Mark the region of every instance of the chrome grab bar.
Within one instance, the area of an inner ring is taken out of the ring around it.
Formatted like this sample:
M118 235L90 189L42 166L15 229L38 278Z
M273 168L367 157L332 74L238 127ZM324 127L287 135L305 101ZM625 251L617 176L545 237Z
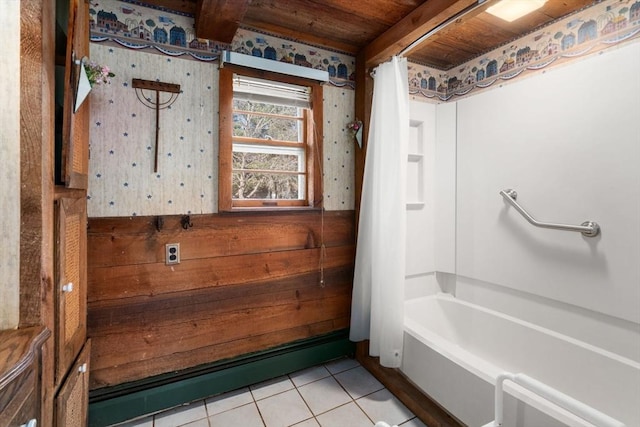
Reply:
M579 225L574 225L551 223L537 221L516 202L517 196L517 192L512 189L508 189L500 191L500 195L512 205L528 222L537 227L580 232L587 237L594 237L598 235L600 231L600 227L596 222L590 221L586 221Z

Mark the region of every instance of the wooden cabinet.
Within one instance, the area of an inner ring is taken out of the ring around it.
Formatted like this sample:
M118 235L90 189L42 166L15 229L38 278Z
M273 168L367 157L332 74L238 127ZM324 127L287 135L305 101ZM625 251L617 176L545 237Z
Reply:
M82 59L89 60L89 0L56 0L65 4L58 4L59 22L68 19L64 51L58 53L64 58L64 94L63 108L56 120L62 122L61 143L60 151L56 152L56 163L60 169L55 173L62 185L55 187L54 232L54 278L53 305L55 353L53 367L54 371L53 392L53 425L58 427L75 426L81 427L87 425L90 342L86 342L87 316L87 212L86 205L89 141L89 98L77 107L76 96L79 73L83 72Z
M76 108L76 99L79 76L82 71L82 60L88 60L89 54L89 5L88 0L64 0L69 2L69 8L65 66L65 85L62 135L61 172L61 177L67 188L88 189L88 168L89 112L89 104L88 99Z
M84 344L86 337L86 297L87 293L86 262L87 250L86 246L87 236L86 199L62 197L56 203L56 279L57 287L55 292L56 318L55 338L56 344L55 383L59 385Z
M14 330L0 331L0 426L15 427L26 425L29 421L34 420L40 425L41 389L42 382L41 377L42 368L41 349L43 344L50 335L50 331L43 327L33 327Z
M55 403L55 413L56 425L61 427L66 426L87 426L88 414L89 369L91 341L88 339L82 351L76 360L69 372L57 395Z

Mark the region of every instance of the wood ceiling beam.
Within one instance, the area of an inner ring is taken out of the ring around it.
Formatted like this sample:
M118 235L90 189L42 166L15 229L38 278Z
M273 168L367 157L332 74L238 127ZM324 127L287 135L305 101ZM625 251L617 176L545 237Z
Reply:
M374 40L364 48L365 67L368 69L377 65L400 53L404 49L420 37L457 13L477 2L477 0L428 0Z
M231 43L239 26L243 19L248 7L250 0L198 0L196 8L195 19L195 29L197 37L217 41L224 43Z
M196 0L143 0L144 4L163 8L169 10L194 15L196 6Z

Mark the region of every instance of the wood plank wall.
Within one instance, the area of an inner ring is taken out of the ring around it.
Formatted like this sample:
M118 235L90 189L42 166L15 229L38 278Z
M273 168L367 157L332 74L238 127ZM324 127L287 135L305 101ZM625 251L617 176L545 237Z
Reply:
M88 336L92 338L91 389L119 384L262 350L297 340L348 328L355 252L355 224L353 211L301 211L285 213L240 213L191 216L192 227L183 230L179 216L163 216L163 225L158 232L156 217L110 218L93 218L89 220L88 241ZM166 243L180 243L181 264L165 266L165 247ZM324 287L320 284L322 264Z

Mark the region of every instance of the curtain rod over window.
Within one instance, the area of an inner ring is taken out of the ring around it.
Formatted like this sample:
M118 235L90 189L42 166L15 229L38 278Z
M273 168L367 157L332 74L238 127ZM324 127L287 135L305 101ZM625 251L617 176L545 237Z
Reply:
M221 67L226 63L267 71L293 76L304 78L321 82L325 82L329 81L329 75L327 71L310 68L289 63L242 54L230 51L223 51L220 57Z

